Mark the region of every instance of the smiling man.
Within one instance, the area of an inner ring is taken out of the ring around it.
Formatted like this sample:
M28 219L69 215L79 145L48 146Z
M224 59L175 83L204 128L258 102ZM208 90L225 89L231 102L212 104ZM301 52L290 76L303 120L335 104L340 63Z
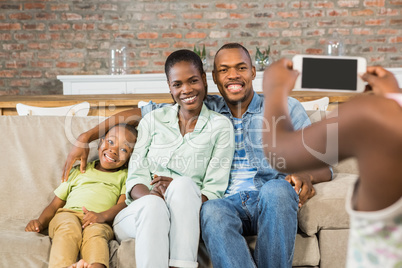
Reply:
M209 108L226 116L232 121L235 132L236 149L231 169L230 182L223 199L212 200L203 204L201 211L201 224L202 236L207 248L213 264L214 268L225 267L291 267L293 258L295 240L297 229L297 210L306 200L314 195L313 183L330 180L331 172L328 168L301 174L284 174L274 170L268 162L276 160L264 157L263 145L261 140L264 129L263 118L264 102L263 97L254 92L252 82L255 78L256 72L247 49L237 43L229 43L220 48L216 54L214 63L213 78L222 96L208 96L206 103ZM288 105L294 128L298 129L310 124L308 117L300 103L292 98L288 98ZM254 257L251 253L244 236L257 235L257 241Z
M234 126L236 148L230 173L229 185L222 199L210 200L204 203L201 209L201 226L202 236L211 258L214 268L239 267L243 268L252 267L291 267L293 258L295 240L297 229L297 209L315 194L313 183L331 180L331 173L329 168L296 174L279 173L269 164L280 161L286 164L285 159L276 159L274 154L269 158L265 157L261 134L266 131L263 117L264 105L264 97L254 92L252 83L255 77L256 72L247 49L238 43L230 43L221 47L216 54L214 62L213 78L222 96L208 95L204 102L208 108L229 118ZM96 127L80 135L77 142L87 143L95 139L115 124L121 122L138 123L138 118L163 105L152 103L141 108L141 116L136 108L121 112L111 117ZM295 129L299 129L310 124L307 114L301 104L295 99L289 97L288 102L290 115ZM67 159L64 171L64 178L76 160L81 160L81 170L85 167L88 154L87 149L74 146ZM250 251L244 236L257 235L257 245L253 256Z

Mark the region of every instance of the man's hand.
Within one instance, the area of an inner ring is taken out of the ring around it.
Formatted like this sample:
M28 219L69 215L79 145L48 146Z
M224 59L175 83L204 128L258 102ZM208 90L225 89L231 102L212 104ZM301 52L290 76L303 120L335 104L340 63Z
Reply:
M301 207L307 200L315 195L315 190L312 183L312 176L306 173L298 173L294 174L291 174L287 176L286 176L285 180L286 180L292 185L293 185L296 192L299 196L299 207Z
M43 227L41 223L40 223L38 219L33 219L35 220L31 220L27 225L25 229L26 232L36 232L38 233L42 231L43 229Z
M370 88L372 89L375 94L379 95L383 95L387 93L401 93L398 83L396 79L393 74L382 67L378 66L367 67L367 72L362 75L362 79L368 83Z
M83 229L89 225L93 224L94 223L105 223L105 219L101 213L96 213L92 211L88 211L84 206L83 209L84 215L83 219L82 226Z
M62 182L63 182L67 181L71 170L74 164L77 160L81 161L80 165L80 169L81 173L84 173L86 169L87 161L89 153L89 149L88 142L85 137L84 138L81 134L76 141L72 149L68 155L68 156L63 169Z

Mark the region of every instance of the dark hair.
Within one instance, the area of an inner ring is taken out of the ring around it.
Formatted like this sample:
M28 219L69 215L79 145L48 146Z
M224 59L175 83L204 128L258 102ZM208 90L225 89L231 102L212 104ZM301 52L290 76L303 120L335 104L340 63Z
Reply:
M199 56L194 52L190 50L185 49L181 49L174 52L170 54L166 60L165 65L165 73L168 80L169 80L169 73L171 69L176 63L183 62L188 62L192 64L197 68L201 75L205 73L203 68L203 64Z
M138 136L138 132L136 128L132 125L125 123L120 123L110 128L101 138L101 139L105 138L105 137L111 129L112 129L116 127L123 127L125 128L132 133L136 137Z
M116 127L123 127L132 133L136 138L138 134L138 132L134 126L126 123L119 123L110 128L100 139L101 143L100 141L98 145L98 151L101 145L101 144L110 130ZM126 169L128 168L129 160L129 158L119 169L119 170ZM97 161L99 161L98 159Z
M236 48L241 49L245 52L247 56L250 61L251 66L252 64L252 62L251 57L248 50L242 45L238 43L228 43L224 45L216 52L215 57L216 59L216 57L221 50L228 49L234 49ZM214 70L216 66L215 65L215 59L214 62Z

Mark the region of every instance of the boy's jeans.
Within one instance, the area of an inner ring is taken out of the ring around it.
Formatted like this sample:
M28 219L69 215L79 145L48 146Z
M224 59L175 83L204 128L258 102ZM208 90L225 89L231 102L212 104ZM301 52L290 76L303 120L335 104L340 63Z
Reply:
M201 204L201 193L199 188L190 178L182 177L173 180L167 189L165 195L165 200L155 195L146 195L136 200L123 210L116 216L113 224L116 237L119 242L129 238L136 238L135 254L137 267L142 268L165 268L169 266L182 267L198 267L197 254L199 242L199 215Z
M295 240L297 229L298 196L290 183L282 179L276 179L267 181L259 191L242 192L220 199L208 201L203 204L201 211L201 226L202 236L212 261L214 268L240 267L245 268L251 267L270 268L283 268L292 266ZM244 236L257 235L257 242L253 257Z

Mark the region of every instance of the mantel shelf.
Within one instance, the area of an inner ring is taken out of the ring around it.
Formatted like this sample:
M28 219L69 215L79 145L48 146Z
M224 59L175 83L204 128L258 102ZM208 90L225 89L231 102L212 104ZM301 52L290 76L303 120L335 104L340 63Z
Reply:
M63 82L63 95L82 95L105 94L147 94L168 93L169 89L167 83L166 77L164 73L156 73L152 74L141 74L119 75L60 75L56 77ZM263 71L258 71L253 82L254 91L262 92L262 87ZM218 89L213 81L211 72L207 72L208 93L218 93ZM402 68L386 68L394 73L398 80L401 87L402 85Z
M164 73L157 73L153 74L141 74L119 75L60 75L56 77L63 82L63 95L72 95L107 94L144 94L165 93L169 93L166 77ZM207 72L207 76L208 92L213 93L218 93L218 89L214 83L211 72ZM253 84L256 91L262 91L262 82L263 72L257 72L256 77Z

